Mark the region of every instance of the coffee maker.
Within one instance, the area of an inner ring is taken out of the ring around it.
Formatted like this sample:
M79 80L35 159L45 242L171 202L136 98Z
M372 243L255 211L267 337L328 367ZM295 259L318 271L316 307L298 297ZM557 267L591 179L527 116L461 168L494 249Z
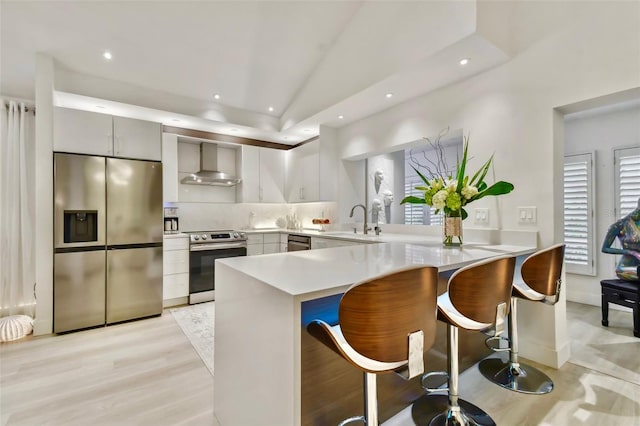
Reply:
M179 228L178 207L164 207L164 234L172 234L179 233Z

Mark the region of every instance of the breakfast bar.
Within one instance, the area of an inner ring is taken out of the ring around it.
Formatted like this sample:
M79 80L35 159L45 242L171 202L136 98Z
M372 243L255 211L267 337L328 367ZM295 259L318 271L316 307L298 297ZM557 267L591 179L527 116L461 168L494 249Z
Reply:
M248 257L238 257L216 261L216 292L214 358L214 410L221 426L240 425L295 425L336 424L344 418L360 414L362 410L362 375L346 362L312 338L306 331L306 325L315 318L321 318L330 323L337 324L337 308L341 295L353 284L409 265L430 265L438 267L440 278L438 293L446 291L446 281L453 271L476 261L504 254L518 256L519 264L535 247L508 245L470 244L455 248L446 248L436 242L423 244L390 242ZM391 417L423 394L418 378L407 382L392 373L381 377L379 381L379 404L381 422ZM460 363L463 370L488 354L482 335L461 335ZM425 371L443 370L446 362L446 335L439 327L435 345L425 356Z

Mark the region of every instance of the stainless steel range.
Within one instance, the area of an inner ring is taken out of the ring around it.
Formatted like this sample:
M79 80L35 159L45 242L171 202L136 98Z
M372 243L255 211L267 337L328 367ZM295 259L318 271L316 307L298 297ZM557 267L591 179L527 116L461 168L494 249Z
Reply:
M190 270L189 281L189 303L192 304L215 300L215 260L225 258L241 256L246 256L247 252L246 233L235 231L225 230L223 231L202 231L189 233L190 248L189 261Z

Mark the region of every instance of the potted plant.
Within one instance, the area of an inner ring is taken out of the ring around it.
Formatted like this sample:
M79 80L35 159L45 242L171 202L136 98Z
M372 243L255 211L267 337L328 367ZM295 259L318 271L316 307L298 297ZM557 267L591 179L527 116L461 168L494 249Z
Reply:
M423 197L407 196L400 203L424 204L434 207L436 214L443 210L444 216L443 225L444 245L449 246L462 245L462 222L468 215L464 207L470 203L486 196L496 196L510 193L514 188L513 184L505 181L499 181L489 186L484 180L492 163L493 155L470 177L466 173L469 143L469 136L465 137L462 159L457 161L455 175L448 174L440 138L445 133L441 133L435 143L426 138L436 151L436 161L431 163L433 167L429 167L415 162L427 170L427 176L419 171L416 167L412 166L425 185L416 186L415 189L424 193Z

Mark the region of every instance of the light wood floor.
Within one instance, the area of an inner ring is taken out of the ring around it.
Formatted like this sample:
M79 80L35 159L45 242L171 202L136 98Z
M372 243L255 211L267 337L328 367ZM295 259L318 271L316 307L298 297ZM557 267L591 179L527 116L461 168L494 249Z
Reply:
M162 317L59 336L43 336L0 345L0 425L125 425L170 425L219 426L213 414L213 378L168 311ZM623 426L640 425L640 383L636 382L640 369L640 340L631 335L631 313L610 310L610 328L600 327L600 308L567 303L569 333L572 338L572 359L559 370L541 367L557 384L553 393L543 396L530 396L507 391L487 382L474 367L461 374L461 396L487 410L499 425L590 425ZM410 414L402 413L384 426L413 426Z
M162 316L124 324L57 336L44 336L16 342L0 344L0 425L216 425L213 414L213 377L167 310Z

